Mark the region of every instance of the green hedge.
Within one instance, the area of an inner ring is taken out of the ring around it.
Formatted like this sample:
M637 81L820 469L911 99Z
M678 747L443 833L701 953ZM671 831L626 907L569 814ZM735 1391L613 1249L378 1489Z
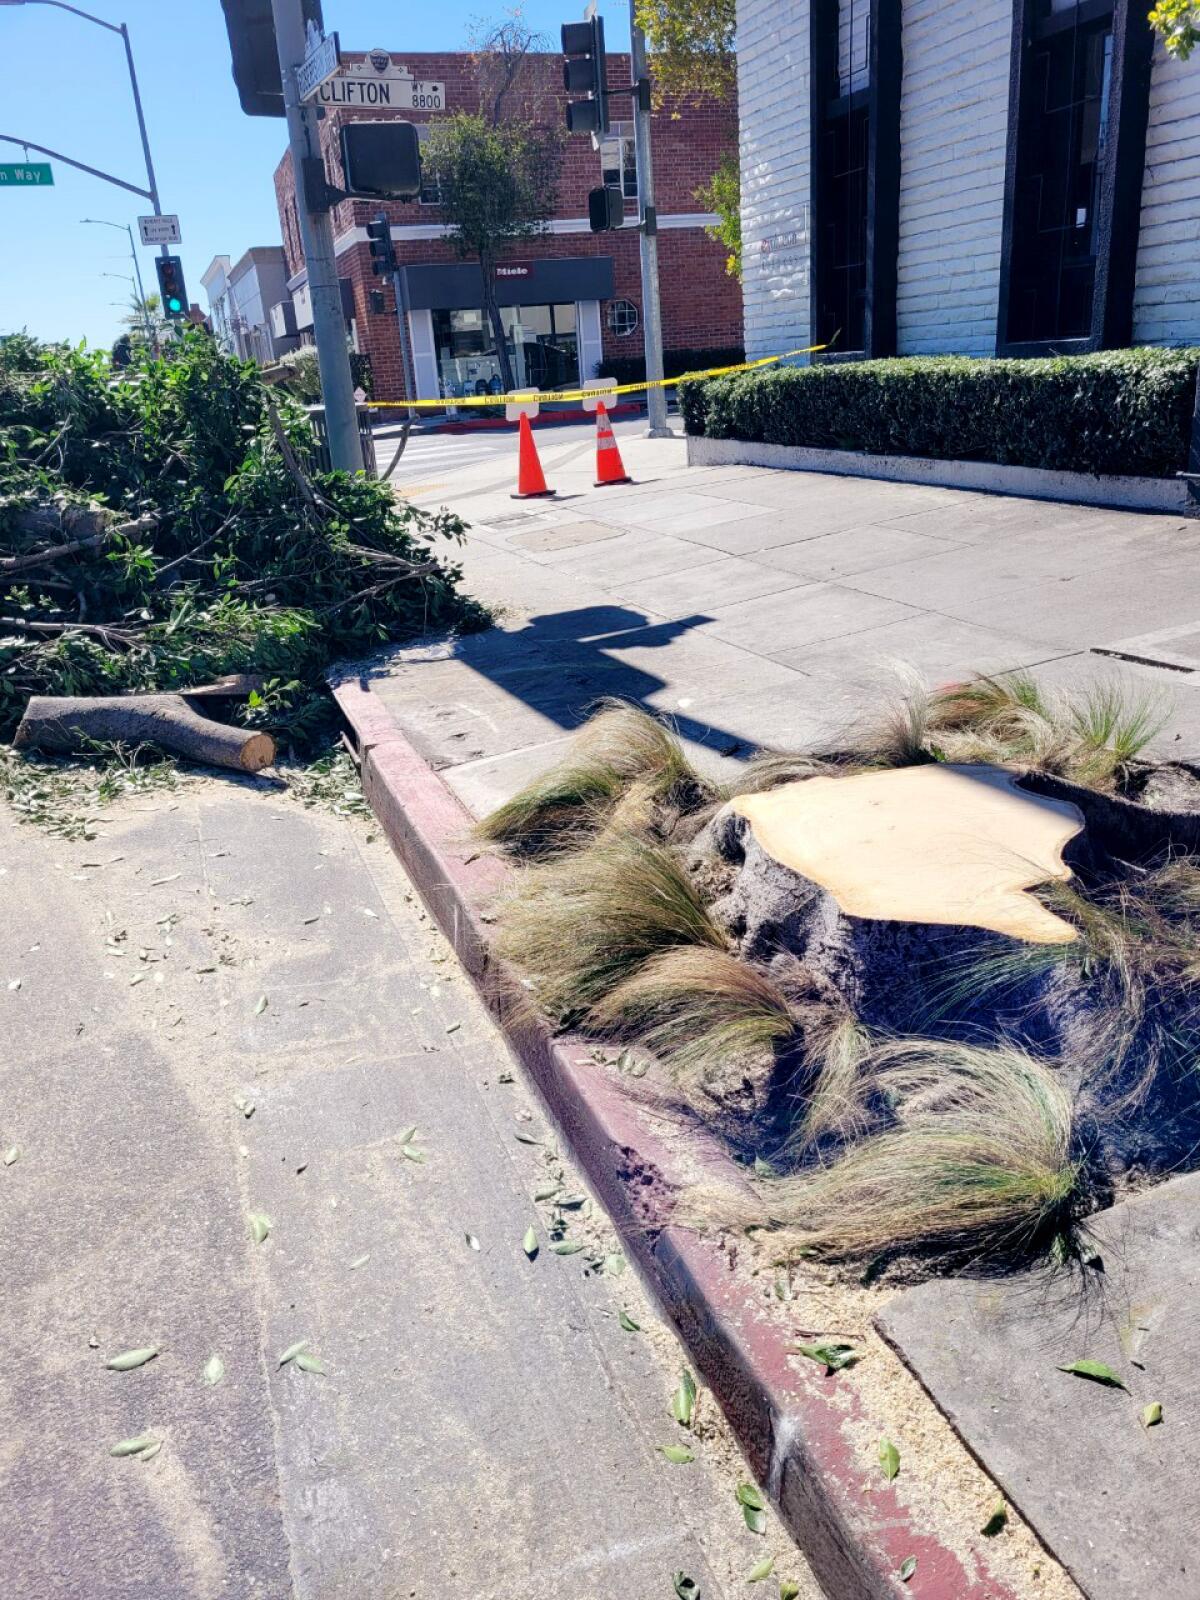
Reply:
M668 378L678 377L686 373L739 364L745 360L744 350L739 347L707 347L690 349L668 350L664 351L664 376ZM597 366L596 375L603 378L614 377L619 384L643 382L646 374L644 355L610 358L601 361Z
M855 363L780 368L680 384L678 395L688 434L892 455L986 461L1059 470L1168 477L1186 467L1200 350L1142 347L1074 357L987 360L962 357L906 357Z

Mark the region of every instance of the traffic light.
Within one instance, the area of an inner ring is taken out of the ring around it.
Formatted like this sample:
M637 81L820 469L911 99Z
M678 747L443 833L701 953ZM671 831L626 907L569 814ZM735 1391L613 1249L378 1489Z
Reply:
M585 98L568 102L566 109L567 126L571 133L607 134L609 130L607 86L603 19L594 14L589 21L563 24L561 28L564 85L568 94Z
M271 0L222 0L232 59L232 72L242 109L247 115L285 117L285 110ZM323 23L320 0L303 0L304 23L313 22L323 33Z
M621 229L624 224L624 204L622 190L614 185L590 190L588 199L589 219L591 231L596 233Z
M178 256L170 255L156 257L156 263L161 305L164 315L171 318L181 318L187 313L188 305L181 260Z
M398 269L388 219L382 213L368 222L366 226L372 263L372 272L376 275L389 275Z

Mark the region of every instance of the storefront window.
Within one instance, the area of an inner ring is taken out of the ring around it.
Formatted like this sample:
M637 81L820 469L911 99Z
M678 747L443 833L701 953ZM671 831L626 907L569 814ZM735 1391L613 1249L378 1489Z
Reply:
M578 386L579 374L575 304L501 307L501 317L516 386L544 390L568 389ZM434 310L432 314L442 396L449 398L503 392L500 365L489 319L481 309Z

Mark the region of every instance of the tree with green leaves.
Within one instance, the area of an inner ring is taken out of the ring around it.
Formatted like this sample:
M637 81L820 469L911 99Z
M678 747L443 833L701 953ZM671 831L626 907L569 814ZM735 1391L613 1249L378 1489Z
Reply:
M516 120L493 122L483 115L460 113L433 124L423 158L439 184L449 242L461 259L477 261L481 271L483 307L492 329L505 391L514 389L514 376L496 292L496 265L508 246L541 234L555 211L561 141L556 131L528 122Z
M727 251L726 272L740 282L742 278L742 244L740 198L740 164L737 150L727 152L710 180L695 191L695 198L708 210L717 214L720 219L718 223L705 226L706 235L724 245Z
M1200 6L1190 0L1159 0L1149 14L1149 22L1161 39L1168 54L1180 60L1187 60L1200 40Z
M736 84L736 59L734 53L736 21L736 0L636 0L636 20L645 32L657 95L695 100L706 97L727 98Z

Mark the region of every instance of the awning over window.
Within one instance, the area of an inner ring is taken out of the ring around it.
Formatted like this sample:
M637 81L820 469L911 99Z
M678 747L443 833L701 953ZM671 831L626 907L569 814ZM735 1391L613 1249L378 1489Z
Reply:
M536 259L531 256L501 263L497 275L497 296L501 305L527 305L606 300L614 295L612 257ZM451 310L478 308L482 303L481 273L477 265L470 263L421 263L402 267L410 309Z

